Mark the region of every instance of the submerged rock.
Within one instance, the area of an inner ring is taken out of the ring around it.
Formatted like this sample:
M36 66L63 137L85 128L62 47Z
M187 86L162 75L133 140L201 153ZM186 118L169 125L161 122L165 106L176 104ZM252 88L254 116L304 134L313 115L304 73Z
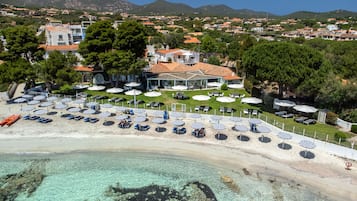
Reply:
M221 176L221 179L224 184L234 192L239 193L240 191L240 190L239 186L235 183L231 177L225 176Z
M105 191L105 196L110 197L114 200L119 201L131 201L146 200L150 201L157 200L184 201L217 201L217 200L212 190L205 184L198 182L190 182L183 186L182 190L177 190L169 187L152 184L153 185L146 186L139 188L124 188L117 184L117 186L111 186Z
M21 194L26 194L29 198L32 194L40 185L45 177L45 167L47 160L35 160L31 162L29 167L22 171L18 173L10 174L0 177L0 200L9 201L14 201Z

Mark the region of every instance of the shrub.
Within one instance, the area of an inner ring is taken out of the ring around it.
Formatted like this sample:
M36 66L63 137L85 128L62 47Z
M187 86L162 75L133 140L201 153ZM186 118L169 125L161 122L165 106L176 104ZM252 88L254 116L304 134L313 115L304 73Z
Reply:
M347 138L347 134L343 132L339 131L335 133L334 137L336 141L339 141L341 138L341 142L345 142Z
M343 111L340 115L340 118L346 121L353 123L357 123L357 109L353 109L355 110L347 110Z
M336 113L331 112L327 112L326 115L326 119L325 121L327 124L336 125L336 123L338 116Z
M75 91L71 85L66 85L68 84L61 86L60 89L55 91L54 93L64 94L69 95L75 95Z
M228 87L226 83L225 83L221 85L221 90L228 90Z
M352 125L351 129L351 133L352 132L357 134L357 125Z

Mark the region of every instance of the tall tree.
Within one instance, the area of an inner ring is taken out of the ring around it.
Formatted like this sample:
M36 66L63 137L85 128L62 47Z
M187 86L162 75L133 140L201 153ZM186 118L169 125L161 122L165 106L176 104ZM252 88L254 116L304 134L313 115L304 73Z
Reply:
M132 74L137 74L142 71L146 64L142 59L136 58L136 54L129 52L131 51L117 50L113 50L113 51L101 54L100 56L102 61L103 61L103 66L105 70L108 74L116 77L116 82L115 86L118 86L118 82L121 75L125 75L126 76Z
M41 60L43 55L44 51L39 48L39 41L36 35L35 30L25 26L14 26L16 27L11 27L4 30L4 36L6 40L6 47L8 51L4 52L7 54L1 56L4 59L13 61L19 58L23 58L29 62L32 63L36 61Z
M252 76L261 81L269 80L270 81L274 81L279 83L279 94L282 95L283 89L289 86L295 88L305 79L311 76L313 72L319 69L323 62L323 57L319 52L311 48L293 43L277 42L267 43L259 44L251 48L243 56L243 65L248 75Z
M110 21L99 21L89 26L86 31L86 36L84 40L80 43L79 48L79 52L83 57L85 59L85 63L94 65L95 67L99 67L100 63L99 54L109 51L113 48L113 43L115 39L115 31Z
M22 58L20 58L14 61L7 61L4 63L0 65L0 83L4 83L19 82L24 81L28 78L31 78L35 76L34 72L35 72L32 66L29 62Z
M146 28L141 24L135 21L131 20L122 23L118 28L115 39L114 44L114 48L120 50L129 51L133 53L134 53L135 57L143 57L145 52L147 39Z

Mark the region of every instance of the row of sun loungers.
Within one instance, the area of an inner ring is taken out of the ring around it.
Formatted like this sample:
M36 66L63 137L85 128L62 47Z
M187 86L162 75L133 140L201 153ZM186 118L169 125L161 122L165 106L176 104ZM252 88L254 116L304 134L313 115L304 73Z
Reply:
M207 112L212 108L209 106L197 106L194 108L196 112L201 111Z
M38 116L33 116L27 115L22 118L25 120L32 120L40 123L44 123L46 124L52 122L53 120L49 118L46 118Z
M61 117L66 119L69 120L74 120L78 121L84 119L84 116L78 115L67 114L63 114L62 116L61 114Z
M295 122L300 123L307 125L314 124L316 123L316 120L314 119L310 119L307 117L298 117L294 119Z
M222 113L231 113L235 111L235 109L228 107L220 107L220 110L218 110Z
M249 115L250 114L254 116L257 116L259 112L258 110L248 109L244 109L243 112L244 115Z
M112 102L117 103L122 102L127 100L125 98L121 98L115 97L107 100L109 101L107 102Z
M165 105L163 104L165 103L157 102L151 102L146 104L147 107L152 107L150 108L157 107Z
M181 128L174 127L173 129L173 133L178 134L185 134L186 132L186 128L183 127Z

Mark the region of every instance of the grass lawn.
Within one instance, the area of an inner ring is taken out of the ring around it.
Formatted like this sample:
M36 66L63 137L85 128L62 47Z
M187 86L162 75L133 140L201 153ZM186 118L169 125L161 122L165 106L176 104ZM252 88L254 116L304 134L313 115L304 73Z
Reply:
M136 97L137 100L142 100L146 103L153 102L151 101L161 102L165 104L161 109L171 108L171 103L181 103L186 105L186 111L194 111L195 106L203 105L208 106L212 108L207 114L220 114L219 109L221 106L234 108L237 111L232 115L237 116L240 116L240 114L243 110L248 108L261 110L260 108L252 105L241 103L238 98L236 102L230 103L221 103L216 101L214 97L207 101L197 101L192 99L192 96L197 95L206 95L210 92L220 90L196 90L194 91L184 91L185 95L191 98L187 100L177 100L172 97L172 95L176 91L161 91L162 95L158 97L147 97L142 94ZM326 139L326 135L328 135L328 142L339 144L334 138L334 134L339 130L335 127L330 125L318 123L314 125L304 125L300 123L295 122L292 118L288 119L285 119L268 112L263 112L260 116L261 119L280 128L284 126L284 130L290 131L295 133L312 137L325 141ZM129 100L133 99L133 96L129 96L122 94L110 94L103 91L85 91L90 95L104 95L110 98L115 97L123 97ZM229 89L224 91L223 90L225 96L229 96L230 93L235 93L244 94L249 97L249 95L245 90L241 89ZM351 146L349 142L344 142L340 144L349 147ZM127 106L129 105L126 102L117 104ZM142 104L137 107L143 108L145 104ZM176 111L181 109L178 105ZM351 134L347 133L349 139L351 136ZM226 115L230 115L232 114L224 114Z

